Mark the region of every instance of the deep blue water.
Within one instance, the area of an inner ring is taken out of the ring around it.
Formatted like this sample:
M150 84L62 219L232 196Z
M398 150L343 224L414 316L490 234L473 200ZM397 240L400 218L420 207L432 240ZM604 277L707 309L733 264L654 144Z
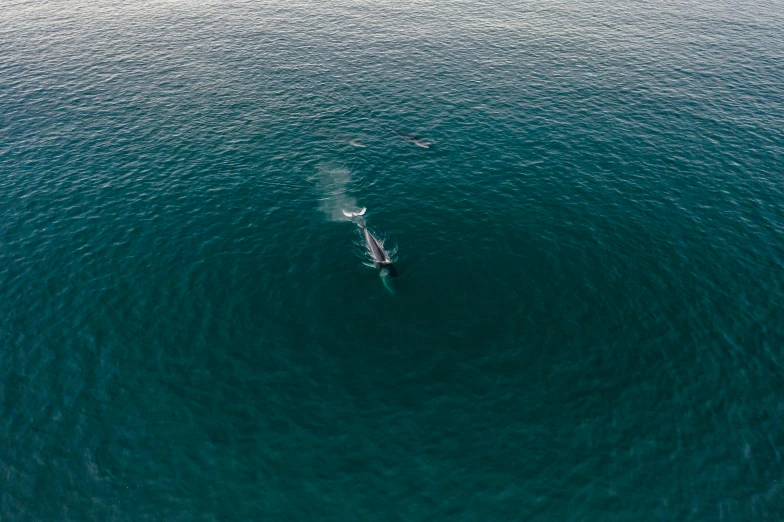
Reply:
M784 515L784 2L673 1L322 2L4 0L0 5L0 520L539 521L782 521ZM359 231L340 211L367 207L366 222L394 255L398 274L388 289L367 262ZM415 134L433 145L423 149L396 133Z

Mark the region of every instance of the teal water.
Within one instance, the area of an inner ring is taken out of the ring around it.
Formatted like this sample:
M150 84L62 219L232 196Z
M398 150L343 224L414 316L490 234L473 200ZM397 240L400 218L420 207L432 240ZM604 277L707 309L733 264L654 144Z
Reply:
M0 520L70 520L687 521L784 521L784 4L780 1L411 2L324 2L5 0L0 6ZM342 207L367 207L367 223L395 254L398 275L389 291L366 261L358 228L342 217ZM417 134L434 146L421 148L395 133Z

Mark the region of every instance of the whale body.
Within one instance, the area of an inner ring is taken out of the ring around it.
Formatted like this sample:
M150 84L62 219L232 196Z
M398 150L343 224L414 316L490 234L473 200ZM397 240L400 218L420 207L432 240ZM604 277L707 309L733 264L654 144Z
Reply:
M376 264L382 266L391 264L391 261L387 253L384 249L382 244L375 238L366 226L360 225L362 229L367 248L371 256Z
M431 148L431 144L425 141L416 135L398 132L397 133L399 136L411 142L420 147L425 148Z
M362 231L363 237L369 254L373 261L373 266L379 269L381 278L396 277L397 273L393 263L383 245L370 231L366 225L363 216L366 211L366 207L356 212L349 212L345 210L342 211L345 216L349 218L359 226ZM389 287L385 280L385 286Z

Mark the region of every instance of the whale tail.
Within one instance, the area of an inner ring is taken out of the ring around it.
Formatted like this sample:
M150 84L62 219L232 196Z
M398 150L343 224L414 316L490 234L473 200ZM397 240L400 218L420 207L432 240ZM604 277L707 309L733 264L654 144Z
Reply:
M351 218L359 217L364 215L367 209L363 208L356 212L350 212L344 209L343 208L342 212L346 217Z

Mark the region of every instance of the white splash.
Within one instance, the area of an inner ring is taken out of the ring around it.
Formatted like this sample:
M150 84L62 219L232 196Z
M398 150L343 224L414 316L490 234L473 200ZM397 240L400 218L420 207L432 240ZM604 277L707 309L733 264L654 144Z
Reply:
M344 210L351 212L357 210L357 199L347 194L347 189L351 179L351 174L349 170L345 168L327 164L319 164L314 178L321 193L320 209L324 212L328 219L332 221L346 221L351 218L344 214Z

